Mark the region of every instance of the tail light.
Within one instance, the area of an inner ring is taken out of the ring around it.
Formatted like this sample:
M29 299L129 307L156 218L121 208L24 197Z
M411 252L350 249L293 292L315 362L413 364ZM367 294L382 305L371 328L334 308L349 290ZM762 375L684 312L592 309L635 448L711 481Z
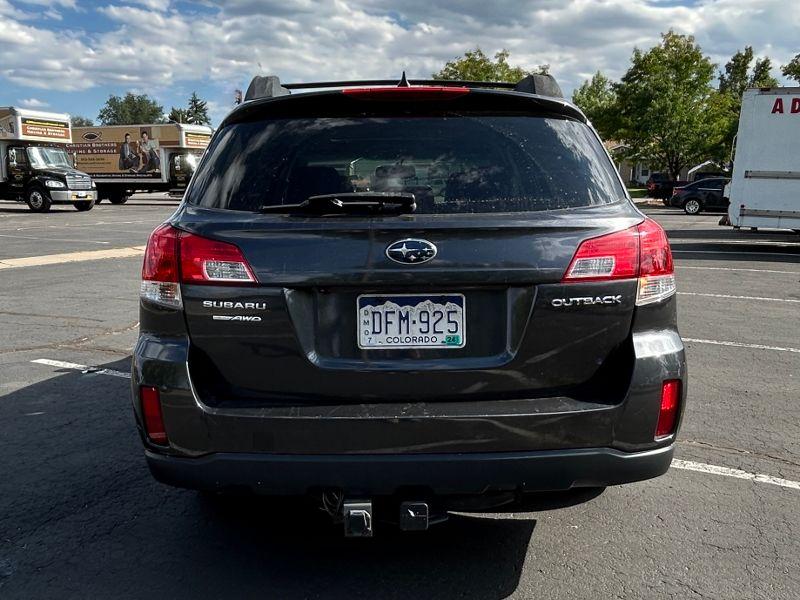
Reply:
M380 87L348 88L341 90L343 94L360 99L375 100L406 100L410 101L429 100L446 100L455 98L469 93L469 88L461 86L411 86L409 87Z
M651 219L647 219L638 226L640 251L639 275L636 304L640 306L664 300L674 294L676 290L673 261L668 239L665 232L658 223Z
M167 224L163 224L154 230L149 237L144 258L142 270L142 280L140 290L140 297L154 303L171 308L182 308L182 302L179 283L178 246L178 237L179 231Z
M161 445L168 445L169 441L166 433L162 414L159 390L155 387L149 386L140 386L140 399L146 435L151 442Z
M655 433L655 440L663 439L673 434L676 428L679 405L681 380L668 380L663 382L662 387L660 411Z
M667 237L662 228L653 220L645 219L641 224L621 231L589 239L581 243L564 275L562 282L589 281L602 281L638 278L636 305L642 305L660 301L675 293L674 267Z
M166 307L175 308L183 308L179 284L184 283L197 285L210 284L221 285L229 284L246 285L258 282L250 266L236 245L206 238L178 230L170 225L164 224L155 229L148 240L142 270L141 297L147 300Z
M675 187L677 188L673 188L673 194L676 194L680 192L683 192L685 188L683 187Z
M192 234L180 232L180 253L181 279L182 283L203 284L214 284L223 283L248 284L256 282L255 276L246 260L237 246L229 243L208 239Z

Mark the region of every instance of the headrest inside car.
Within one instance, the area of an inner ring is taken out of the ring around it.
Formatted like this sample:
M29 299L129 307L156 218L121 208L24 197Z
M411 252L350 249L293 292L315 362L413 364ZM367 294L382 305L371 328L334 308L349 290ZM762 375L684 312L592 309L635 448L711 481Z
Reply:
M400 178L404 179L416 177L416 171L414 165L382 165L376 168L375 173L375 178Z

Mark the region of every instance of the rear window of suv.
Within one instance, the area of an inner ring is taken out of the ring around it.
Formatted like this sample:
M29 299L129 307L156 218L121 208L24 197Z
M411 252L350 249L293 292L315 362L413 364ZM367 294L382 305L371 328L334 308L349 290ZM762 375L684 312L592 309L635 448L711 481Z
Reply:
M233 123L218 132L188 192L188 202L205 207L254 212L269 206L300 203L314 195L367 191L414 193L418 214L525 212L609 204L625 197L613 166L593 132L585 124L567 118L509 114L464 114L429 116L342 116L311 118L277 118Z

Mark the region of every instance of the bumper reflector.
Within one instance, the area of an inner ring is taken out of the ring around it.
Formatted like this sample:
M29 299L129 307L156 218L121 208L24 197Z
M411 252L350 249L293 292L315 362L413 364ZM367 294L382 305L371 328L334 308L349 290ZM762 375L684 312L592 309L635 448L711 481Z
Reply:
M146 435L152 443L160 445L168 445L169 441L165 429L162 414L159 391L156 387L148 386L140 386L140 397Z
M673 435L677 422L680 394L681 380L668 380L663 382L662 387L660 411L655 434L656 440Z

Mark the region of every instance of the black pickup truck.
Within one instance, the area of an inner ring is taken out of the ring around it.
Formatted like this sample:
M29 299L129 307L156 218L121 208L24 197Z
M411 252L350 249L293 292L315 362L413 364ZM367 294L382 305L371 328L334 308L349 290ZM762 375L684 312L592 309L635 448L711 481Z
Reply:
M646 186L651 197L661 199L666 201L673 195L673 191L675 187L685 182L673 180L667 173L653 172L646 182Z

